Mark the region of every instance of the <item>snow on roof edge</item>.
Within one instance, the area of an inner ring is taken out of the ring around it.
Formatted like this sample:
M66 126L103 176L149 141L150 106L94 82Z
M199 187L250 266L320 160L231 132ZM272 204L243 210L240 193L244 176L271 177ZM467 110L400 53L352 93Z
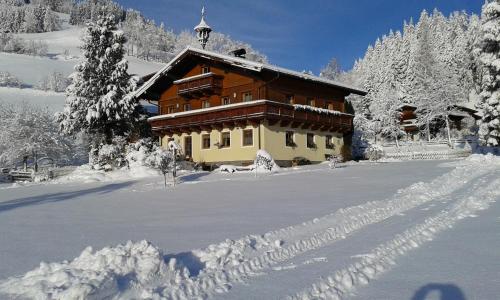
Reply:
M159 77L169 70L173 65L190 52L201 56L205 55L208 58L217 58L222 60L227 63L248 69L260 72L263 68L269 70L295 77L303 79L322 83L345 89L360 95L366 95L367 92L359 88L338 82L312 75L307 74L268 64L260 63L240 58L209 51L188 46L159 71L149 80L145 83L135 92L134 96L138 97L141 95L159 79Z
M186 116L215 111L225 110L237 107L249 106L261 103L274 103L282 105L287 105L287 104L280 102L264 99L256 100L251 101L234 103L232 104L215 106L207 108L198 109L168 114L164 114L148 118L148 121L152 121L168 119L177 117L182 116ZM336 115L345 115L354 116L354 115L337 111L329 111L328 113ZM297 106L299 105L292 105L294 109L301 108L306 105ZM311 111L316 111L320 112L316 107L312 107Z

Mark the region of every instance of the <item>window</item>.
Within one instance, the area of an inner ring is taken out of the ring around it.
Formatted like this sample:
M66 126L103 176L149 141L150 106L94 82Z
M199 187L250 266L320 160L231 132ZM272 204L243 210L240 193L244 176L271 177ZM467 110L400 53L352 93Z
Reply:
M186 136L184 139L184 152L187 160L190 160L192 157L192 137L190 136Z
M209 108L210 106L210 102L207 100L203 100L202 103L202 108Z
M191 106L190 103L185 103L184 106L184 111L190 111L191 110Z
M227 105L231 103L230 98L228 97L223 97L222 100L222 105Z
M167 108L167 112L168 114L175 113L175 106L168 106Z
M313 133L307 133L307 148L316 148L315 141L314 142L315 138L315 137Z
M244 130L243 131L243 146L253 146L253 129L246 129Z
M202 137L202 149L210 149L211 145L210 136L210 134L203 134Z
M334 110L334 104L332 103L328 103L328 109L330 110Z
M292 131L287 131L285 134L285 142L287 147L295 147L296 145L294 139L294 132Z
M210 71L210 67L206 66L203 66L201 72L203 74L209 73Z
M307 98L306 103L308 106L313 106L314 108L315 104L315 100L311 98Z
M222 132L221 135L221 143L220 147L223 148L228 148L230 147L230 143L231 139L230 136L230 132Z
M324 103L324 107L322 108L326 109L329 109L330 105L330 102L326 101Z
M328 149L334 149L334 145L333 142L332 137L331 135L327 135L325 138L325 148Z
M290 94L288 95L286 95L286 103L289 104L294 104L294 95Z
M244 92L242 98L243 98L243 102L253 101L252 100L252 93L250 92Z

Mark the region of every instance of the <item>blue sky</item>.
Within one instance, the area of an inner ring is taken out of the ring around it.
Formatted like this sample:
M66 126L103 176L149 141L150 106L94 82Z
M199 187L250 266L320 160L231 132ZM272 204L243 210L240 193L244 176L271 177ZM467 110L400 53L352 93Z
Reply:
M255 48L267 55L271 63L296 70L311 70L316 74L332 57L336 57L344 69L349 70L356 59L363 56L368 45L373 44L376 38L392 30L400 30L404 20L417 19L423 9L431 11L436 7L446 15L455 10L464 10L470 13L479 14L483 0L299 0L139 0L118 0L124 7L138 9L147 17L166 24L176 32L186 29L191 30L199 22L201 5L205 5L207 9L207 21L214 30L227 34L233 38L250 43Z

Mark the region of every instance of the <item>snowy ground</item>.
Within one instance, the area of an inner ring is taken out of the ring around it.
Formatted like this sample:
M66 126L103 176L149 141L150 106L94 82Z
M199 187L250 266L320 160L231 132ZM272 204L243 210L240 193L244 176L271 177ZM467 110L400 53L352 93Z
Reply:
M450 299L494 299L499 291L500 268L493 263L499 260L500 205L492 202L499 198L500 163L497 158L475 156L469 160L443 163L432 161L415 161L402 163L354 164L331 170L325 165L283 170L279 173L254 178L252 174L231 175L202 173L185 174L180 185L164 190L161 177L84 183L32 184L24 186L0 185L0 278L5 279L34 269L23 278L14 277L0 284L0 291L33 297L50 293L59 297L81 295L88 299L101 299L108 296L125 298L149 298L154 294L168 298L201 296L228 299L271 299L293 297L304 299L326 298L383 299L439 299L438 292ZM38 266L40 261L59 262L77 257L90 244L94 250L86 250L76 261ZM153 244L131 243L115 248L128 240L148 240Z

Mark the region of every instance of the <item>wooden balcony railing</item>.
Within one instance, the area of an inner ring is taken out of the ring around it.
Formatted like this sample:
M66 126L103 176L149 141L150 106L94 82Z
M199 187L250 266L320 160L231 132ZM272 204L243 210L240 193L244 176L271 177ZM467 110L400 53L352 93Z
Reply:
M212 73L203 74L183 79L173 82L177 87L177 94L184 97L191 98L206 95L216 94L220 94L222 89L222 85L223 77Z
M286 104L267 100L256 100L258 101L247 102L209 108L165 115L154 117L149 119L150 124L155 132L177 133L184 132L199 132L203 130L220 129L224 127L232 127L249 123L256 124L263 120L267 120L269 125L296 128L345 133L353 131L353 115L342 113L325 113L314 111L296 110L293 105Z

